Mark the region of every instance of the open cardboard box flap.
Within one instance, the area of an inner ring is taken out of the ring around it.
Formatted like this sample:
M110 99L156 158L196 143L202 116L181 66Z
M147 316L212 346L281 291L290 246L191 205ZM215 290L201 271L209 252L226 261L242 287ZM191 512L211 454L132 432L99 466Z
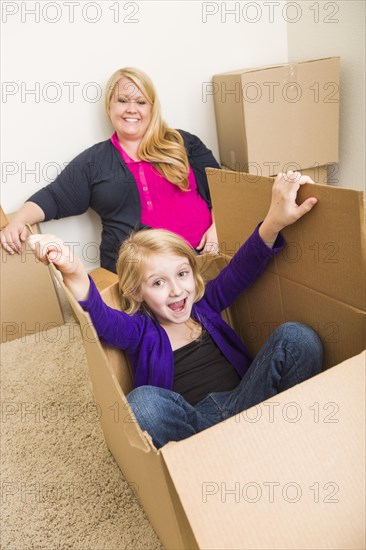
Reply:
M88 315L65 289L80 324L96 401L101 409L101 422L106 442L122 472L135 491L165 548L207 549L236 548L329 548L365 548L364 471L364 436L365 432L364 393L365 354L352 357L366 348L364 300L363 290L356 290L353 295L338 277L345 276L350 284L363 280L364 237L361 216L361 196L356 192L315 186L310 189L319 199L318 205L301 221L293 240L300 235L303 252L295 263L285 259L272 261L262 277L223 315L245 339L252 335L253 326L263 331L248 340L252 350L259 347L265 331L286 320L302 320L319 326L323 339L329 335L323 324L336 323L336 337L325 342L327 366L347 361L235 417L183 441L169 443L159 451L155 449L148 434L142 432L135 420L125 396L132 389L132 376L124 353L101 344ZM232 181L230 173L225 184L219 171L209 171L209 178L220 240L227 238L231 243L242 242L265 215L269 204L271 179L254 184L241 175L240 183ZM312 231L320 247L324 242L323 223L332 227L325 227L325 238L338 243L338 262L334 264L337 274L329 273L331 297L316 262L307 262L307 230ZM213 278L225 265L230 258L221 255L198 257L205 279ZM112 307L119 308L118 290L115 284L102 292L103 299ZM337 211L340 192L344 211L341 223L350 223L350 233L338 229ZM353 261L357 274L342 263ZM305 273L310 268L317 273ZM311 288L314 280L318 289ZM300 192L308 193L308 186Z
M311 212L283 231L288 246L270 262L264 274L234 305L237 316L236 328L248 345L252 353L257 353L275 325L288 321L299 321L311 325L322 337L325 350L325 367L332 366L362 351L366 346L366 329L365 320L366 298L365 259L365 225L363 192L314 184L306 184L299 189L298 203L311 196L317 197L318 202ZM223 252L232 256L252 232L254 227L265 217L270 204L273 179L224 170L207 169L208 178L220 247Z

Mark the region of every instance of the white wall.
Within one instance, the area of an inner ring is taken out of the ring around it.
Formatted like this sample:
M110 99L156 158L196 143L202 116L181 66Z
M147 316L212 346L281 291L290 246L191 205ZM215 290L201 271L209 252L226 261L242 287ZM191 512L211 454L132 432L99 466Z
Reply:
M246 12L241 3L199 2L167 2L163 1L129 2L1 2L3 51L2 74L3 97L2 102L3 126L2 167L3 179L1 201L6 212L15 211L30 194L55 177L57 170L83 149L109 137L113 131L104 112L103 98L95 102L98 92L103 89L111 73L122 66L136 66L146 71L154 80L163 108L163 114L169 125L196 133L218 157L218 150L212 97L202 97L202 91L215 73L238 68L287 61L287 42L285 21L280 17L272 23L268 9L263 11L254 5ZM53 232L70 242L80 242L79 252L84 247L84 258L88 268L92 268L96 247L85 243L99 242L100 225L96 215L87 212L84 216L49 222L42 226L42 232ZM26 172L36 167L36 174ZM37 89L36 95L25 92ZM231 8L237 11L231 14L226 11Z
M213 74L240 68L287 62L289 57L314 58L339 54L337 43L350 46L343 68L344 94L347 89L347 77L351 77L348 94L352 101L355 97L353 87L357 68L350 42L355 41L353 48L362 51L358 29L355 36L353 24L359 29L360 7L352 23L333 25L321 45L320 26L312 29L310 38L308 15L290 26L291 10L284 13L284 1L231 2L161 1L112 2L106 1L92 2L81 0L73 2L1 2L2 32L2 179L1 202L6 212L17 210L29 195L53 179L60 168L82 150L111 136L112 130L104 110L102 92L110 74L119 67L136 66L150 74L157 88L163 108L163 115L169 125L196 133L219 158L212 97L203 93ZM100 224L96 215L89 211L82 216L44 223L41 231L55 233L67 241L80 243L77 251L83 255L87 268L97 266L96 246L86 244L100 242ZM344 161L355 148L354 142L361 139L361 135L353 133L345 110L343 117L342 157ZM352 104L352 121L361 111L361 104ZM342 2L346 4L363 4L363 2ZM347 30L349 38L341 36ZM363 170L358 160L358 170Z
M324 1L310 2L300 2L302 8L300 20L295 24L288 24L288 43L289 61L293 61L332 56L340 56L341 71L340 84L340 157L339 164L332 173L332 185L351 188L365 191L365 152L366 148L365 137L366 133L365 126L365 37L366 3L362 0L339 0L335 2Z

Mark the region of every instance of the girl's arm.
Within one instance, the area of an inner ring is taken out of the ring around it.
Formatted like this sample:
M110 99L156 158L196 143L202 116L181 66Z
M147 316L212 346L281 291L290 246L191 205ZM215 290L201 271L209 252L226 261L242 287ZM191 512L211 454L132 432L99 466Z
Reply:
M109 307L102 299L95 285L88 275L82 262L62 240L52 235L43 235L37 234L29 237L28 242L39 261L47 265L51 261L62 274L65 284L76 299L89 314L99 337L108 344L127 351L136 352L143 336L143 321L132 317L121 311Z
M37 259L46 265L53 263L58 270L62 273L64 282L67 287L78 301L82 301L87 299L89 293L90 283L86 270L80 258L74 254L70 248L64 244L62 240L52 235L45 235L38 234L29 236L28 241L30 247L35 253Z
M257 280L272 257L285 246L285 241L279 232L285 227L293 223L310 211L317 201L315 197L308 198L299 206L295 202L299 186L305 183L313 183L309 177L291 172L285 174L279 174L276 178L273 185L271 203L265 219L241 247L231 260L228 266L213 280L208 283L206 287L205 298L215 310L221 311L227 307L246 289Z

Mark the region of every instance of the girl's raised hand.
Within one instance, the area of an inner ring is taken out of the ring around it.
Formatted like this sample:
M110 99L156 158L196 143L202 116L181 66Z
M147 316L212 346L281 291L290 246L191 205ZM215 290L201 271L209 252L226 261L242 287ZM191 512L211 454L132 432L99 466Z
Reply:
M296 202L297 193L301 185L308 183L314 183L309 176L303 176L297 172L287 172L278 174L273 184L272 191L272 200L267 214L259 230L261 236L268 246L272 247L280 230L295 222L311 210L318 200L314 197L308 198L299 205Z
M66 285L74 295L76 299L80 301L86 299L89 292L90 284L88 276L84 266L80 258L73 253L72 249L65 244L62 239L58 238L53 235L46 235L36 234L30 236L27 240L30 247L34 252L38 260L46 265L50 262L54 264L59 271L63 274L63 278Z
M35 234L28 237L27 241L30 247L36 255L37 259L46 265L49 263L53 263L62 273L69 274L73 273L79 266L80 260L64 242L59 238L53 235L47 234Z

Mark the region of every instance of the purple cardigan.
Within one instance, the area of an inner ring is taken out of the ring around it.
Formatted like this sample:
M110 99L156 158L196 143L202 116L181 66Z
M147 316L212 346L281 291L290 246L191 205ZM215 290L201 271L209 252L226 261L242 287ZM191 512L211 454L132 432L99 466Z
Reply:
M252 360L249 352L234 330L221 318L221 312L236 300L236 298L260 276L270 259L285 246L284 238L279 235L273 248L269 249L258 234L259 225L217 277L207 283L203 298L193 305L192 317L203 325L226 358L233 366L241 377L245 374ZM151 385L172 389L174 373L173 351L167 334L157 321L145 313L139 312L132 315L111 308L104 303L93 281L91 280L90 292L87 300L80 303L84 310L89 312L93 323L100 338L103 342L126 351L129 357L134 374L134 386Z

